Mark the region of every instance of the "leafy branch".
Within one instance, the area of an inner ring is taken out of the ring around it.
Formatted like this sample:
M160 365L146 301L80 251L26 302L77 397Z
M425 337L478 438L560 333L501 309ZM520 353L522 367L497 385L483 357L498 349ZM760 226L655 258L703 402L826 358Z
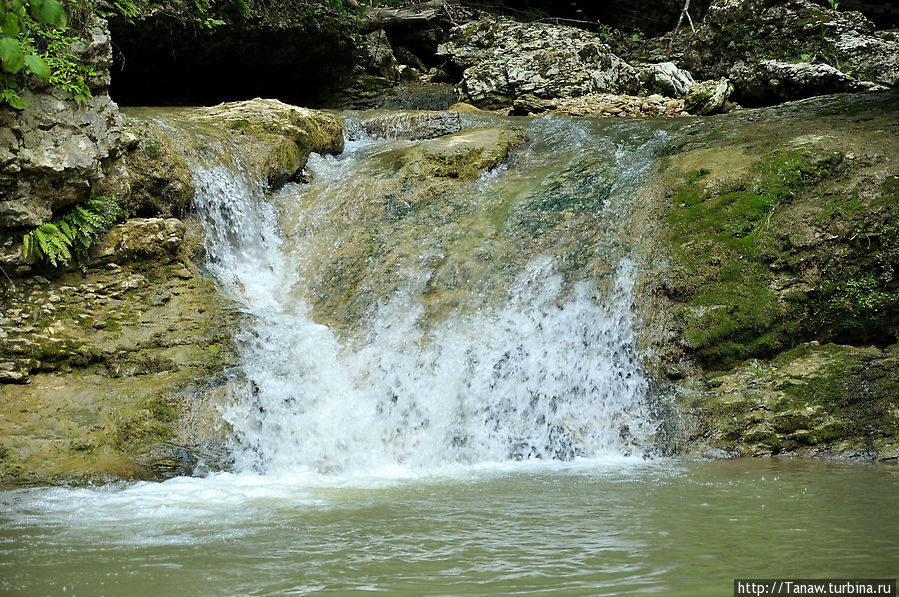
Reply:
M18 93L19 83L16 75L22 72L34 75L44 80L48 80L52 74L45 56L36 49L34 37L47 28L65 29L67 21L66 13L62 5L56 0L0 0L0 79L0 105L6 103L17 109L23 108L25 104Z

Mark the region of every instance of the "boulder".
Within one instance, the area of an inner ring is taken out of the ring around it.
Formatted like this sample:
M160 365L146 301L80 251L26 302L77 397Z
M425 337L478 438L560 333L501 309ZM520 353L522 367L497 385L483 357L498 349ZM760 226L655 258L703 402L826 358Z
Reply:
M386 79L395 82L400 80L399 64L394 54L386 33L382 30L378 30L371 33L366 36L366 43L367 57L369 61L369 68L373 73Z
M819 94L872 88L874 84L895 85L899 79L899 43L891 34L874 32L874 25L859 12L831 10L807 0L789 0L782 2L770 2L766 0L715 0L691 39L685 54L685 64L694 74L707 79L729 78L735 86L735 96L752 103L762 104L807 97Z
M524 144L528 139L527 133L515 128L482 127L465 130L454 134L423 141L409 147L383 152L374 159L389 167L390 176L384 179L393 187L398 181L405 182L423 180L421 186L426 187L442 180L473 181L485 172L498 166L505 162L510 152Z
M801 62L796 63L773 60L765 60L755 64L737 63L730 71L741 86L742 95L754 98L767 98L778 101L811 95L818 95L838 92L861 91L877 88L876 84L853 77L828 64Z
M446 43L439 45L438 54L447 58L464 74L458 89L461 100L482 107L493 108L511 105L516 98L528 94L545 99L572 97L601 92L620 93L635 92L639 86L635 69L619 58L595 35L576 28L537 22L521 23L503 18L481 20L453 28Z
M684 97L684 107L688 112L699 115L708 115L721 113L734 88L729 80L723 78L717 81L705 81L692 85Z
M239 144L245 155L250 172L263 177L272 186L276 186L291 178L304 167L310 153L335 154L343 151L343 124L335 114L288 105L277 100L256 98L252 100L224 103L208 108L200 108L183 116L190 122L217 125L214 134L223 134Z
M462 129L461 118L459 112L449 111L406 111L379 115L363 119L360 125L365 134L377 138L405 139L409 140L428 139L458 132Z
M642 91L648 94L656 93L673 98L682 98L695 82L690 72L679 68L673 62L665 62L661 63L645 65L638 69L637 76L640 82Z

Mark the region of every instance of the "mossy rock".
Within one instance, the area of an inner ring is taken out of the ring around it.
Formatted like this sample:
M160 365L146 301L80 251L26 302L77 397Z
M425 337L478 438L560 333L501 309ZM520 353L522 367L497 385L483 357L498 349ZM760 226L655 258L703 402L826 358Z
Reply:
M745 455L765 455L787 453L891 459L899 440L899 345L885 350L835 345L819 345L808 343L782 354L775 361L746 365L719 377L692 398L687 406L700 421L702 439L728 452Z
M675 309L687 346L705 368L728 368L749 357L768 357L803 340L885 344L894 342L899 332L899 240L899 206L893 198L895 179L889 177L878 190L854 185L854 173L861 165L839 153L789 149L758 159L745 176L724 182L707 180L711 169L696 170L670 194L667 241L674 265L668 276L666 291L680 305Z
M153 263L89 269L86 274L71 271L50 282L22 285L3 296L0 305L9 322L0 341L0 363L11 363L26 374L25 383L0 385L0 473L0 486L42 483L94 482L125 478L162 479L177 474L190 474L201 452L226 441L227 427L216 410L224 382L222 371L235 357L231 341L237 320L228 303L218 296L213 282L191 267L174 261L167 264Z

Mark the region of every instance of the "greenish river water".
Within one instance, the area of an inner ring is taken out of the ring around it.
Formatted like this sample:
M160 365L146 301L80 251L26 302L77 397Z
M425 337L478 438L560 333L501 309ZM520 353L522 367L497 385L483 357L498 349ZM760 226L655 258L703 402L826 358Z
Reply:
M734 577L895 577L899 568L896 538L899 534L899 471L897 467L774 459L697 462L614 459L581 463L511 464L450 468L422 477L391 470L366 478L230 475L93 489L44 489L7 491L0 494L0 593L30 595L348 595L365 591L391 595L617 595L641 593L690 596L730 595Z

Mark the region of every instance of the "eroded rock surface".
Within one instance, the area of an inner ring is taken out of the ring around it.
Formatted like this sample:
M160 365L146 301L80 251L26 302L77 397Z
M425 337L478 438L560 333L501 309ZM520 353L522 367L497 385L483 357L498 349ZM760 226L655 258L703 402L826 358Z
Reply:
M530 94L543 98L573 97L603 92L614 93L634 93L639 87L636 70L619 58L594 34L571 27L541 23L520 23L502 18L471 22L452 29L447 42L439 47L438 53L450 59L463 73L459 90L462 100L483 107L493 108L510 105L519 95Z
M86 275L73 272L51 282L42 277L19 279L14 290L7 287L0 299L0 381L0 423L0 484L83 482L130 478L158 479L192 472L199 459L219 458L216 465L224 467L227 454L223 446L228 431L215 410L225 394L223 370L234 357L231 341L236 323L229 305L217 295L213 282L192 266L169 256L168 260L153 257L150 267L129 265L92 268ZM181 453L180 465L171 458Z
M709 79L725 77L733 81L738 98L768 104L820 94L867 89L878 84L895 86L899 80L899 45L891 34L876 32L872 23L859 12L832 10L806 0L792 0L772 3L761 0L718 0L713 2L690 42L685 57L687 65L693 73Z
M894 231L899 227L899 161L892 129L897 107L896 92L829 96L765 109L744 111L704 121L704 134L675 142L660 171L653 206L640 213L657 244L644 264L652 282L640 291L657 371L683 392L683 402L702 423L687 445L694 448L704 438L734 454L765 454L788 452L870 458L895 458L896 435L895 344L899 337L899 249Z
M4 104L0 106L0 229L37 226L49 220L55 210L88 198L92 192L105 191L104 182L110 184L111 162L116 153L122 129L122 121L116 105L108 96L108 67L112 60L108 34L104 22L97 22L91 31L91 42L74 48L99 74L89 80L92 97L82 104L78 104L61 90L37 83L21 92L21 97L27 104L21 111ZM127 184L119 174L117 185Z
M684 406L693 418L691 432L695 441L708 441L714 447L730 455L764 456L782 453L819 456L836 456L880 460L896 460L899 456L899 411L896 407L896 398L899 394L899 349L896 345L884 351L873 347L860 348L830 344L820 346L816 344L805 344L770 361L757 361L746 364L733 371L709 377L700 387L684 396Z

